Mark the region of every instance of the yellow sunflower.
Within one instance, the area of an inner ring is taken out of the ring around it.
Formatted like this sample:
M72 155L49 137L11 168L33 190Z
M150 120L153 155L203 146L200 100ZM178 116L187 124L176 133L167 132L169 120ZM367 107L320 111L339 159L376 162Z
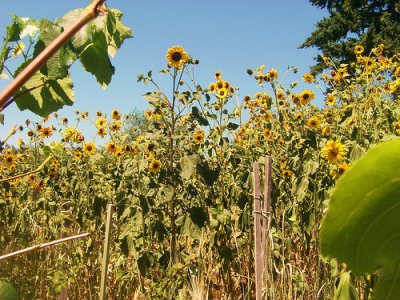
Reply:
M110 123L109 126L110 130L113 132L119 131L122 127L122 125L121 121L115 120L115 121Z
M161 168L161 164L159 160L155 159L153 159L149 164L149 170L153 172L159 172Z
M336 97L331 94L327 95L327 96L325 100L325 104L328 106L332 106L336 104Z
M193 139L195 143L199 144L203 142L204 140L204 131L200 129L198 130L196 130L193 135Z
M314 76L312 74L308 73L304 74L302 77L303 81L310 84L314 82L315 80Z
M104 128L107 124L107 120L103 117L98 117L100 118L96 119L95 124L98 129L100 128Z
M113 109L111 114L113 119L116 120L120 120L121 118L121 114L119 110L115 109Z
M114 153L117 149L117 147L115 143L111 141L108 143L107 143L106 147L106 151L111 152L109 153Z
M47 138L51 136L52 136L53 132L53 131L52 127L44 127L39 130L40 134L41 137L43 138Z
M170 48L169 48L166 55L166 58L168 62L168 65L177 69L179 69L183 63L185 63L188 59L189 58L183 47L179 46L174 46Z
M267 78L268 80L266 81L273 81L277 79L278 77L278 71L274 69L272 69L268 71L267 74Z
M315 95L313 91L311 90L305 90L299 94L300 102L300 104L305 105L309 103L315 98Z
M228 91L227 89L223 88L221 89L219 89L217 93L217 96L222 99L227 97Z
M354 49L354 53L357 55L361 55L364 51L364 50L363 46L359 45L356 45Z
M337 141L329 140L324 148L323 147L322 154L323 158L327 160L330 164L341 163L344 159L344 155L346 155L347 150L345 146L339 142Z
M318 129L320 127L321 123L321 122L317 116L312 116L314 117L309 118L306 123L307 126L313 128Z
M96 149L96 145L92 142L88 142L84 144L83 149L84 153L89 156L93 155L94 153L95 155Z

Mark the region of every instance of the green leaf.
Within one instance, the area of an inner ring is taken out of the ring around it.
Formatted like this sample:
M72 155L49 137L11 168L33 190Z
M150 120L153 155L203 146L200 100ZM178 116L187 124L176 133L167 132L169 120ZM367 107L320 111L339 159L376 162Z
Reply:
M206 184L211 186L218 178L219 174L219 169L215 170L211 169L208 164L207 162L203 163L199 163L197 166L197 171L199 174L204 180Z
M16 290L11 284L6 282L0 281L0 299L5 300L18 300L19 298L18 292Z
M102 87L105 89L110 82L115 70L110 61L107 50L108 46L105 36L103 32L96 32L93 37L92 42L82 51L80 59L81 63L85 70L93 74Z
M67 64L69 60L68 52L66 52L65 48L62 48L54 54L46 63L44 67L41 68L41 72L45 75L50 79L56 79L63 78L68 76L68 68ZM40 39L35 46L34 56L37 56L46 47L61 34L61 28L49 20L45 19L41 19L39 24L40 32Z
M353 285L350 271L346 272L344 272L340 277L339 283L335 289L334 300L357 300L359 299L357 295L356 291Z
M194 173L196 170L198 159L197 155L190 155L186 156L183 156L180 161L181 170L180 175L181 177L185 179L189 179Z
M116 9L110 9L107 18L107 28L110 40L108 44L108 52L113 58L116 53L123 43L125 39L133 37L132 30L124 25L121 21L121 19L123 16L122 12Z
M150 266L150 261L147 254L145 253L139 257L137 261L139 270L142 276L145 276L147 273Z
M400 254L398 250L400 246L400 230L397 223L400 217L400 161L400 139L382 143L372 148L345 173L339 180L329 203L327 213L323 220L320 234L321 248L323 256L336 258L340 262L345 262L356 275L374 271L378 268L382 268L383 275L381 283L377 282L379 287L393 287L385 290L385 299L399 299L399 288L397 284L400 279L399 264ZM378 292L384 288L378 288Z
M45 117L61 108L65 105L73 105L74 94L72 88L72 80L68 77L57 80L50 80L38 71L36 74L32 76L28 82L24 86L16 97L17 97L16 103L20 110L28 109L38 115Z
M0 124L4 125L4 114L1 114L0 112Z
M234 123L230 123L232 122L228 123L227 128L230 130L235 130L240 127L239 126L239 125Z
M208 126L209 124L208 120L204 117L201 114L198 108L196 107L192 107L192 110L191 115L197 120L200 125L204 126Z

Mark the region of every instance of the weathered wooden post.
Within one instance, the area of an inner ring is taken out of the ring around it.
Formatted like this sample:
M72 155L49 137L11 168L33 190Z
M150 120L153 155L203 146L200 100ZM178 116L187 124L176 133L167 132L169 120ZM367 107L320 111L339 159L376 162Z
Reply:
M269 257L269 245L268 240L270 221L270 205L271 201L272 173L272 157L267 156L265 160L265 173L263 197L263 205L261 205L260 176L259 163L255 162L253 165L253 175L254 189L253 193L254 197L254 230L255 238L254 242L255 260L255 278L256 300L262 300L263 279L264 275L265 264Z
M255 237L254 241L255 253L255 282L256 300L262 300L262 293L263 273L264 265L262 255L262 234L261 230L262 226L261 202L260 189L260 180L259 163L255 162L253 165L253 178L254 188L253 192L254 200L254 233Z
M108 271L109 255L111 228L112 224L111 223L112 219L113 205L108 203L107 208L107 214L106 227L105 238L103 254L102 265L101 281L100 294L100 300L105 300L106 298L106 287Z

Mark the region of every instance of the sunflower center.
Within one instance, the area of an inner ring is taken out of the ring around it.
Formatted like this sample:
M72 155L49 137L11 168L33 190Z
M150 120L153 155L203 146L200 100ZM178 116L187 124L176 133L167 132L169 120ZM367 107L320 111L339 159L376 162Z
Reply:
M171 57L173 61L179 62L182 58L182 54L179 52L174 52Z

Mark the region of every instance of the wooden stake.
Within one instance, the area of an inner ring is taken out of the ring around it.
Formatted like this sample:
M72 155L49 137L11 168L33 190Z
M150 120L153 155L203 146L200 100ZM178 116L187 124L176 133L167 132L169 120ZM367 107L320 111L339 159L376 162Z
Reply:
M38 249L41 249L50 246L60 243L89 236L89 233L85 233L83 234L82 234L57 240L50 242L42 244L37 245L27 248L0 256L0 260L8 258L27 252Z
M260 178L259 165L256 161L253 165L254 199L254 230L255 238L254 242L255 258L255 280L256 300L262 300L262 291L263 275L264 263L262 255L262 228L261 224L262 220L261 206L260 187Z
M106 288L107 278L109 258L109 254L110 242L112 214L113 210L113 205L108 203L107 208L107 212L106 229L104 247L103 253L102 268L101 279L100 296L100 300L105 300L106 298Z
M262 236L262 248L263 266L264 271L266 262L268 263L269 259L269 240L270 218L270 208L271 200L272 178L272 158L268 155L265 160L265 176L264 181L263 198L263 214L262 225L263 229ZM266 293L268 296L268 289Z

